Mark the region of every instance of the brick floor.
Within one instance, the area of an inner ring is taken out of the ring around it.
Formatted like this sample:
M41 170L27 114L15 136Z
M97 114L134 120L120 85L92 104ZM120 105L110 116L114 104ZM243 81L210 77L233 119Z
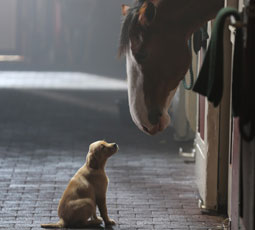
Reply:
M0 104L1 108L0 121L0 229L10 229L35 230L40 229L40 224L49 222L57 221L57 205L63 191L69 180L85 160L88 144L99 139L104 139L117 142L121 150L109 160L107 166L107 173L110 179L109 189L107 195L107 200L110 217L116 220L117 225L111 229L128 229L132 230L149 229L216 229L222 221L222 217L202 215L197 206L198 194L196 189L193 164L185 164L177 153L179 145L185 145L173 142L171 129L155 137L150 137L143 134L132 124L121 122L115 100L126 97L126 91L93 90L63 89L17 89L1 89L0 94Z

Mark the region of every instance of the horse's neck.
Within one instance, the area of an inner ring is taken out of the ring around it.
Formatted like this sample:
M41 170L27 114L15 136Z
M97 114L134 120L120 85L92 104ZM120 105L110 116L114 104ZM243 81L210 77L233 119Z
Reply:
M178 0L174 1L164 0L158 0L158 20L162 22L166 22L170 25L176 26L182 26L183 29L193 30L202 25L207 21L214 18L219 9L223 6L225 0Z
M216 8L223 7L224 3L224 0L177 0L173 1L167 0L159 0L157 1L153 0L156 2L155 5L162 10L171 11L175 13L177 13L187 9L189 9L189 11L194 11L198 10L202 12L204 10L208 11L207 13L211 13L209 11L214 11L218 9Z

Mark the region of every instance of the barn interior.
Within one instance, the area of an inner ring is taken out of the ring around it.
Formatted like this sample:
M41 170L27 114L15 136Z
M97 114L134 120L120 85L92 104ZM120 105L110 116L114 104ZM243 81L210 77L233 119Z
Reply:
M164 132L151 136L142 133L134 124L129 113L125 58L118 58L118 46L122 18L120 5L133 3L128 0L117 1L113 0L0 0L0 7L0 133L0 229L24 229L34 230L41 229L39 224L58 221L57 205L65 188L70 179L85 161L89 144L97 140L104 140L118 143L120 151L107 162L106 171L110 181L107 197L107 204L109 215L117 224L108 229L161 229L228 229L228 207L226 201L222 210L203 209L203 198L197 184L195 145L196 134L201 126L197 116L207 116L198 109L196 94L186 91L182 83L169 112L173 118L171 124ZM95 229L105 229L102 225Z

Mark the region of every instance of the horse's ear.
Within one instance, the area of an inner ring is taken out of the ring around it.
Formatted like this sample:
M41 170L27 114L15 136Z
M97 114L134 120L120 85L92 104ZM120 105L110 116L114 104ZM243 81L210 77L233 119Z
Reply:
M126 5L123 4L122 7L122 15L125 16L127 15L128 11L130 8L130 6Z
M156 8L154 4L152 3L154 2L148 1L150 2L145 2L140 9L139 14L139 21L141 25L146 26L150 25L150 24L154 19L156 15Z

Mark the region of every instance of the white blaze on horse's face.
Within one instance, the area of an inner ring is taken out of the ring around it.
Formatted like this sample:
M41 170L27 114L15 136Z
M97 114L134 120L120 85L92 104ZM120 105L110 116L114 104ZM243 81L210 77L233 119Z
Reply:
M170 118L168 112L168 108L176 90L171 91L165 103L162 107L158 109L159 113L157 114L150 114L149 111L150 110L146 105L145 101L144 88L144 76L141 70L141 66L137 62L132 53L131 48L126 54L127 77L128 81L128 86L129 106L132 119L139 129L146 133L153 135L154 134L165 129L170 123Z

